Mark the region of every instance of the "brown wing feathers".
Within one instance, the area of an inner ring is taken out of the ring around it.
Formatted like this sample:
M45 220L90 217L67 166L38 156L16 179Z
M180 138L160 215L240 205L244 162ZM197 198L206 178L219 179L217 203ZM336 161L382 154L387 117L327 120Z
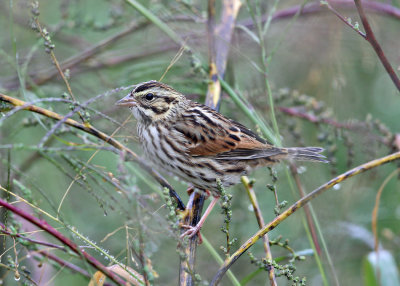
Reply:
M275 155L287 153L284 149L276 148L270 145L263 139L244 126L232 120L228 119L216 112L199 104L195 104L187 114L183 114L181 119L175 125L175 129L179 132L190 142L187 147L188 153L192 156L214 156L217 158L225 160L242 160L267 157ZM218 122L215 121L211 118L218 118Z
M207 107L197 103L192 103L192 106L188 110L175 124L175 130L181 133L186 140L187 153L192 156L196 156L213 157L218 160L228 161L241 160L264 159L279 160L289 157L298 160L309 160L314 161L327 162L324 156L320 154L323 150L322 148L311 147L297 148L280 148L274 146L241 124L229 119Z

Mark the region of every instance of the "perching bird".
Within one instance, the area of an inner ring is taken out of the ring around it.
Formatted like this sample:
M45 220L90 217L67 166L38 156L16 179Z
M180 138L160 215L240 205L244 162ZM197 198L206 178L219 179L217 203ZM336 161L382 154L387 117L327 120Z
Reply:
M284 159L306 160L310 161L327 162L321 153L324 148L314 147L305 147L283 148L274 146L241 124L230 119L202 104L189 100L182 94L165 84L155 81L137 84L131 93L116 103L121 106L128 106L137 120L137 127L139 138L147 158L159 169L172 173L202 191L210 191L214 198L197 226L188 230L185 234L194 235L201 227L203 222L220 195L215 180L220 179L224 187L232 186L240 181L240 177L259 167L272 165Z

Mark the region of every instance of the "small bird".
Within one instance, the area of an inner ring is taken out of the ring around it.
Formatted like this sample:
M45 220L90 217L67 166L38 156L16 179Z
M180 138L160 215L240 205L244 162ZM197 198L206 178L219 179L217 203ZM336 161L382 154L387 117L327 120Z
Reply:
M116 105L129 107L137 121L137 127L138 135L146 156L154 165L163 171L171 173L191 184L200 191L211 192L214 198L196 227L184 226L189 229L182 236L188 235L191 237L197 233L220 196L216 181L219 178L224 187L228 187L238 183L241 177L258 167L267 166L277 163L283 159L290 159L323 162L327 162L321 153L323 148L311 147L280 148L273 145L243 125L202 104L187 99L184 95L165 84L153 80L136 85L130 94L118 101Z

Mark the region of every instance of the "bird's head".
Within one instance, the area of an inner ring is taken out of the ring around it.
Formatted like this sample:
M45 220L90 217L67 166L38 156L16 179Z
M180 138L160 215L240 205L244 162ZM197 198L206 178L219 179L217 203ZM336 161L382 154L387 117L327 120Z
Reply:
M149 123L161 120L167 120L173 118L179 113L180 109L184 107L187 101L184 95L183 95L167 85L153 80L136 85L134 89L126 96L117 102L116 104L120 106L128 106L131 110L136 119L142 123Z

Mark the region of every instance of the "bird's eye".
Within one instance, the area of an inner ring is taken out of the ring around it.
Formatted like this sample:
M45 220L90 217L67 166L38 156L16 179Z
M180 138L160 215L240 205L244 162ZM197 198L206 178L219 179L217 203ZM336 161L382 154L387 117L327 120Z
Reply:
M146 93L145 99L149 101L153 99L154 98L154 94L152 93L148 93L147 95Z

